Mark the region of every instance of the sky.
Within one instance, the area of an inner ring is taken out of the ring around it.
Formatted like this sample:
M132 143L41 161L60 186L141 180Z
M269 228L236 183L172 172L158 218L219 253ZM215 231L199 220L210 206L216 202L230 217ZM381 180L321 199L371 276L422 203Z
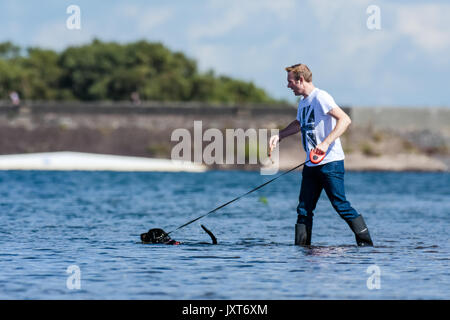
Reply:
M23 47L36 46L60 51L67 47L89 43L94 38L125 43L144 40L161 42L172 50L179 51L196 60L201 71L212 69L215 73L253 82L274 97L295 103L296 99L287 87L285 67L302 62L311 68L314 85L330 93L340 106L385 106L450 107L450 2L446 1L310 0L145 0L87 0L0 0L0 42L10 41ZM66 23L71 14L66 11L71 4L80 7L80 30L67 29Z

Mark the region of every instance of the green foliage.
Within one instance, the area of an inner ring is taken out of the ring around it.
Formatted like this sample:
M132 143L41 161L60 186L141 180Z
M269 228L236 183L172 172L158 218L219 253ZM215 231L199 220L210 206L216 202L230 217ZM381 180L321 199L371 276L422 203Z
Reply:
M0 58L0 93L1 97L7 96L10 91L14 90L18 91L22 91L22 79L24 79L25 73L23 69L14 61L8 62Z
M5 59L10 59L18 57L20 53L20 47L17 46L8 41L9 42L0 43L0 58Z
M52 100L60 98L58 90L59 82L62 73L60 68L57 63L58 61L58 54L49 50L44 50L37 48L28 48L28 58L21 58L19 62L23 70L25 75L22 79L24 94L24 96L37 97L35 98L46 100Z
M16 90L23 99L38 100L81 100L85 101L100 100L130 100L131 92L138 92L141 100L221 102L230 103L283 103L269 97L264 90L258 88L252 83L236 80L223 76L215 76L212 70L201 74L197 69L197 63L180 52L173 52L160 43L153 43L142 41L126 44L93 40L90 44L74 47L70 47L59 53L38 48L28 48L25 55L20 55L21 49L10 42L0 43L0 96L5 99L9 91Z
M146 149L150 156L155 157L161 157L165 158L170 157L171 149L169 148L171 147L164 144L150 144Z
M381 155L381 153L374 148L371 144L367 142L363 142L360 147L362 152L365 156L374 157L382 156Z

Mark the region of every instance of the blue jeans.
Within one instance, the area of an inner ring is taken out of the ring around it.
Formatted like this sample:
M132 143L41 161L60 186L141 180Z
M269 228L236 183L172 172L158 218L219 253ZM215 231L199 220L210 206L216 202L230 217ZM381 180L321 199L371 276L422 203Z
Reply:
M313 211L314 211L322 190L324 189L332 205L338 214L346 221L356 218L359 214L350 204L346 199L345 195L344 180L345 169L344 168L344 160L328 162L327 164L311 167L305 166L303 170L301 188L299 198L299 203L297 208L298 218L297 223L302 223L312 228Z

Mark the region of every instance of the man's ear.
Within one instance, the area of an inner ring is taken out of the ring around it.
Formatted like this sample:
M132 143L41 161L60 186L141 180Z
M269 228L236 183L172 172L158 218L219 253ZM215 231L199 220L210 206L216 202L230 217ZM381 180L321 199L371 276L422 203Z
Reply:
M305 80L303 76L300 76L299 80L298 80L300 84L304 84Z

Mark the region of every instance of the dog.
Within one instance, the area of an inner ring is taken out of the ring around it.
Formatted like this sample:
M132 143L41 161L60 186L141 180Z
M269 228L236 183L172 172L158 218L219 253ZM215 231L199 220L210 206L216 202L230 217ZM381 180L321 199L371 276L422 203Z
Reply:
M144 243L159 244L178 245L181 243L177 241L172 239L171 239L169 235L163 230L158 228L153 228L155 229L151 229L146 233L142 233L140 236L142 242Z
M150 229L147 233L142 233L140 236L142 243L147 244L158 244L177 245L181 244L181 243L175 240L171 239L169 235L162 229L158 228L152 228L154 229ZM206 226L201 225L202 229L210 236L212 240L212 244L217 244L217 240L213 233L205 227Z

